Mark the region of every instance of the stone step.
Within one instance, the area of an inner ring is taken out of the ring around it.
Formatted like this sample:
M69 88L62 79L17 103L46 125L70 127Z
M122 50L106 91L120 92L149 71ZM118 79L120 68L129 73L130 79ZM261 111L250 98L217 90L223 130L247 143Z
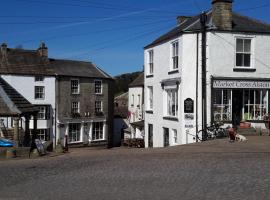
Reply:
M258 129L251 127L249 128L238 128L237 133L245 136L258 136L265 135L269 135L269 130L267 129Z

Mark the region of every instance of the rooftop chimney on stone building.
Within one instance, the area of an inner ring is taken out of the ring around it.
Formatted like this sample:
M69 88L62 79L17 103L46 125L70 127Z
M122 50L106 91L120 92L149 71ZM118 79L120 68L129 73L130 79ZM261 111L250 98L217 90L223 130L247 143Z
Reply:
M38 52L41 57L47 58L48 56L48 49L43 41L40 45L39 49L38 47Z
M2 43L1 48L1 52L2 56L6 56L7 52L7 44L6 43Z
M212 23L220 30L232 30L232 8L233 0L212 0Z

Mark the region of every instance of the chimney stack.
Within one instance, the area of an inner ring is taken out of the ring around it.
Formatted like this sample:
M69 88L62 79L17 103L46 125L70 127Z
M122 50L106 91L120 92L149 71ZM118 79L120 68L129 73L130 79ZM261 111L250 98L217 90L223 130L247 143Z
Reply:
M189 16L177 16L177 25L179 25L184 22L188 19L192 18Z
M7 52L7 44L6 43L2 43L1 48L1 52L2 56L6 56Z
M44 58L48 58L48 49L43 41L40 45L39 49L38 47L38 52L40 56Z
M215 26L220 30L232 30L232 8L233 0L212 0L212 21Z

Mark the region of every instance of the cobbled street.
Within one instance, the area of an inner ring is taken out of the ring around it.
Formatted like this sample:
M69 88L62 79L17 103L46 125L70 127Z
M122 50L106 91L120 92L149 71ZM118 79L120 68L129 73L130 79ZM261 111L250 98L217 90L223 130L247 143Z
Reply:
M16 200L21 199L78 199L101 200L106 199L115 200L142 199L151 200L162 199L167 200L171 199L192 200L197 199L221 200L225 199L264 200L270 200L270 192L269 188L270 182L270 137L264 136L259 137L249 136L247 142L237 143L229 143L227 139L209 141L204 143L157 149L139 149L117 148L109 150L98 150L86 148L82 149L71 149L71 153L55 157L46 157L34 159L0 161L0 199Z

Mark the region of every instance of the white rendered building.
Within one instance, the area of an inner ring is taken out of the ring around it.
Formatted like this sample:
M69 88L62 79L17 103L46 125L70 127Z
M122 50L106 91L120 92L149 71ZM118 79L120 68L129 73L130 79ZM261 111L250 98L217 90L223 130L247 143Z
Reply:
M200 15L192 17L178 17L178 23L176 27L145 47L144 55L145 63L145 143L146 147L160 147L178 145L196 142L196 135L202 128L203 122L203 113L206 113L206 122L208 126L213 122L220 121L228 125L235 121L239 122L243 120L248 121L255 127L259 126L265 128L263 122L263 116L269 112L270 67L270 25L232 12L232 0L212 0L213 8L203 16L207 15L205 36L206 42L206 57L203 56L203 21ZM202 96L203 60L206 60L206 100L204 105Z
M138 138L143 139L144 137L144 73L142 72L129 86L129 93L128 91L129 97L128 109L129 111L129 119L131 130L131 138Z

